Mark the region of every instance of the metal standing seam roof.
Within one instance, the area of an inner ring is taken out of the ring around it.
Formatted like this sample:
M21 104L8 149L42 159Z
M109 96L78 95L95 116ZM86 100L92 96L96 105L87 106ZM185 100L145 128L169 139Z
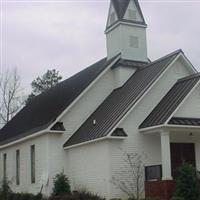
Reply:
M73 135L69 139L63 146L66 147L81 143L100 138L107 136L109 133L126 113L140 98L146 91L157 79L161 74L169 65L176 57L181 51L180 50L173 53L147 65L141 69L137 70L122 87L114 90L104 101L89 117ZM93 124L93 120L96 120L96 125Z
M14 117L0 130L0 145L13 141L34 133L45 129L49 127L55 120L89 85L106 67L116 59L118 55L109 60L105 58L99 61L94 64L71 77L61 82L54 87L36 97L27 105Z
M168 124L173 125L179 125L194 126L200 126L200 118L194 118L178 117L175 117L171 118L169 122L168 123Z
M163 98L160 102L153 110L142 123L139 127L139 129L151 127L164 124L169 118L189 93L200 80L200 74L198 73L193 75L192 75L178 80L175 84L170 90ZM171 121L174 122L176 121Z

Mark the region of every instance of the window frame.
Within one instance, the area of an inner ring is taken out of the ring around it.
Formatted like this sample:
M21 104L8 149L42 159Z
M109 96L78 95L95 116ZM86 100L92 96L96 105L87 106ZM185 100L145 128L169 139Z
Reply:
M162 178L162 165L160 164L161 165L157 165L145 166L145 181L157 180L161 180ZM158 168L159 170L159 176L157 177L151 178L151 175L148 174L148 169L151 168Z
M20 185L20 151L18 148L16 151L16 185Z
M3 179L6 180L7 178L7 153L4 153L3 156Z
M36 158L35 160L35 145L31 145L30 148L30 158L31 164L30 162L31 166L30 168L31 170L31 184L34 184L36 181L36 175L35 162Z

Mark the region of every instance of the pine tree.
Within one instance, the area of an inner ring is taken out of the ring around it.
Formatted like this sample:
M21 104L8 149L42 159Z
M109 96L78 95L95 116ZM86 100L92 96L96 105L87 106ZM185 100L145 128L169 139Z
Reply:
M26 104L30 102L34 97L40 94L53 87L57 84L59 83L59 82L62 78L63 77L59 75L59 72L54 69L52 70L47 70L47 72L40 77L38 77L34 80L33 80L31 84L32 88L32 92L28 97L26 101Z
M62 195L67 193L67 194L71 193L71 190L68 177L63 173L65 172L62 172L58 174L55 177L53 182L54 182L53 192L52 194L53 196Z

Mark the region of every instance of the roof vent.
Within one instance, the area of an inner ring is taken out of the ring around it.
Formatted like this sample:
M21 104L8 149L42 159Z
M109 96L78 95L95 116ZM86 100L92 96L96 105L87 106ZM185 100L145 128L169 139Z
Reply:
M63 122L58 122L54 124L54 125L51 129L51 130L60 131L65 131L65 126L64 128Z

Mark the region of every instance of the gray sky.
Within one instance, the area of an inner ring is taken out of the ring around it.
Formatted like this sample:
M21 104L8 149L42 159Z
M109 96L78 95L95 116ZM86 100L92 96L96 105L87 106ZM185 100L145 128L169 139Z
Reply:
M46 72L46 70L56 68L62 74L63 78L67 78L96 61L106 56L106 46L104 33L109 4L109 0L84 0L42 1L34 0L30 1L26 0L0 0L1 2L1 48L1 58L2 68L10 68L17 67L22 80L22 85L27 89L31 81L38 76ZM186 55L191 61L196 68L200 71L200 26L199 22L200 16L200 0L192 1L181 0L179 1L171 0L161 1L141 0L140 2L144 16L148 25L147 33L148 41L148 55L150 59L155 59L177 49L182 48Z

